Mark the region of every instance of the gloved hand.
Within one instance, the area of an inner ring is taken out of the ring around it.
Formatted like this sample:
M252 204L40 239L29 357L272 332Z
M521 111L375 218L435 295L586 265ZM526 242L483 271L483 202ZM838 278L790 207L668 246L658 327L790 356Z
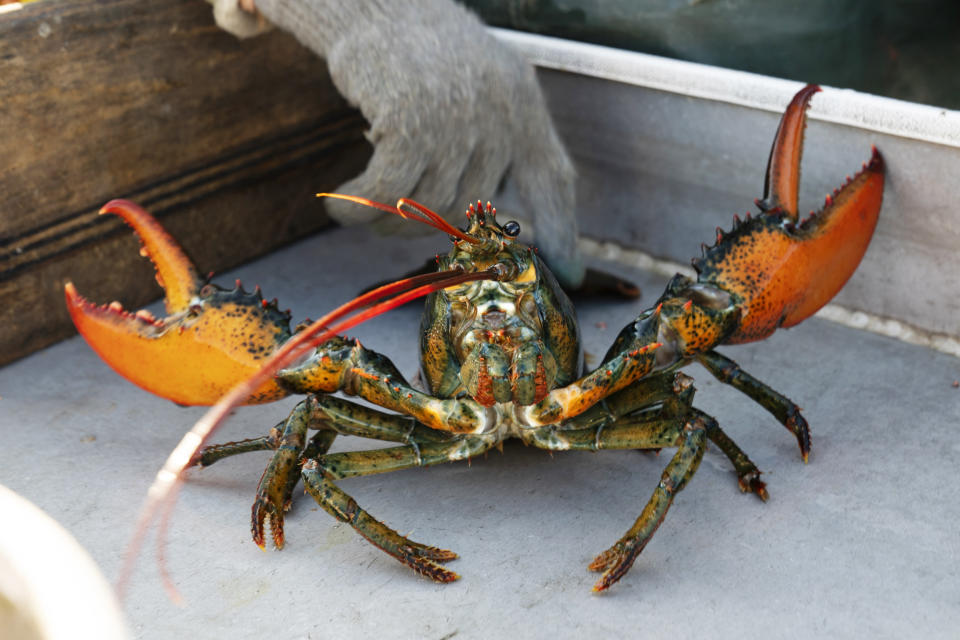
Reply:
M493 201L504 184L519 197L522 212L503 212L533 221L535 242L564 286L578 286L585 271L576 247L574 168L553 127L532 68L518 53L493 38L475 15L451 0L212 0L218 25L242 38L269 29L267 21L293 34L298 40L327 61L332 80L343 96L360 110L370 125L367 135L375 149L365 172L339 187L336 191L391 203L402 197L411 197L459 224L467 203L480 199ZM329 200L324 204L332 217L342 223L365 222L384 214L345 202ZM530 241L530 230L524 230L524 240Z

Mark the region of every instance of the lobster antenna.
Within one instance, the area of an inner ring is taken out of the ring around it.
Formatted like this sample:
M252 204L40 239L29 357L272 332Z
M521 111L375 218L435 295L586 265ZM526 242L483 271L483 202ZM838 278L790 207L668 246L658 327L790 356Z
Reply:
M316 197L326 197L344 200L371 207L409 219L418 221L455 237L473 244L478 244L480 241L451 225L438 214L427 207L411 199L402 198L393 206L371 200L363 197L332 193L317 193Z
M172 601L180 604L183 600L162 564L162 552L168 520L185 471L191 464L196 454L236 407L240 405L255 389L281 369L291 364L317 345L365 321L414 299L444 288L471 281L497 279L498 275L493 269L468 274L460 270L452 270L416 276L389 283L347 302L310 325L285 343L278 351L274 353L254 375L236 385L202 416L182 439L158 472L150 487L135 528L133 537L128 545L116 588L121 599L148 528L160 513L160 526L157 537L158 559L165 588Z

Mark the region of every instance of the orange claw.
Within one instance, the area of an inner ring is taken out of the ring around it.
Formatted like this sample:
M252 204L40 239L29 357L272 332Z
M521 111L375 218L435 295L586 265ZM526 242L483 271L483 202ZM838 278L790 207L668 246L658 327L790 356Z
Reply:
M147 311L127 312L117 301L100 307L85 300L70 281L64 286L67 307L78 330L99 356L121 375L147 391L184 405L211 405L237 383L251 376L272 353L290 336L288 315L277 310L276 305L265 303L257 291L248 294L239 287L230 291L202 282L193 265L173 239L150 214L133 202L114 199L99 211L119 215L132 227L143 243L141 253L154 261L158 281L165 290L167 318L157 319ZM248 404L268 402L287 395L272 378L260 386L249 398Z
M763 214L739 224L726 236L721 234L716 245L693 263L699 274L699 282L713 284L732 294L741 308L740 325L723 342L742 343L766 338L778 327L790 327L809 317L836 295L858 266L868 246L878 219L884 186L884 162L876 148L862 170L826 199L823 209L802 222L798 221L797 204L801 155L808 102L820 88L810 84L797 93L785 112L772 148L768 165L764 199L757 202Z

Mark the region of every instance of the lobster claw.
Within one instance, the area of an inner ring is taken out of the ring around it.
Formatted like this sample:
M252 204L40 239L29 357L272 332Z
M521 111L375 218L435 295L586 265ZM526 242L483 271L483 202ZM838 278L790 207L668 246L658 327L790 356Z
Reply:
M258 370L262 361L290 336L289 314L279 311L274 303L264 302L258 290L248 294L239 285L232 291L202 281L193 265L176 242L149 213L134 203L123 200L112 200L99 211L119 215L134 229L142 243L141 254L150 258L155 266L158 283L164 288L167 317L159 320L146 310L127 312L119 302L98 306L84 299L70 281L65 286L66 303L74 324L97 354L122 376L148 391L182 405L211 405L232 387ZM246 402L252 404L272 401L288 394L270 379L256 390Z
M884 187L884 162L876 147L870 159L855 176L827 197L821 210L800 221L797 207L801 157L807 105L819 87L809 84L795 96L785 111L772 147L767 169L764 198L756 202L762 214L742 222L735 216L734 229L726 234L718 229L717 243L705 250L703 257L692 262L699 275L698 282L714 285L729 293L741 311L738 326L723 340L727 343L743 343L766 338L778 327L791 327L812 315L836 295L856 269L868 246L878 219Z

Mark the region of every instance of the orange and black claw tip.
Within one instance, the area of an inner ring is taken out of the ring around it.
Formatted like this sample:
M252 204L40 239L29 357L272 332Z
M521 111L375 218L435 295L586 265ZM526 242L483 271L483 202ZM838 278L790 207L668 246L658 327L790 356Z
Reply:
M588 566L588 571L599 572L605 571L612 565L616 558L615 552L612 548L606 550L595 557Z
M253 516L251 524L251 529L252 539L257 546L264 550L265 546L264 527L265 513L261 506L261 502L258 498L253 507Z
M804 463L807 463L811 449L812 441L809 425L806 420L802 415L799 408L794 408L788 417L785 426L794 433L797 439L801 454Z
M777 327L790 328L811 316L833 298L857 269L872 237L882 204L884 185L884 164L881 154L874 148L867 166L828 198L823 209L801 223L797 214L797 192L800 176L800 161L806 105L818 88L812 84L797 94L784 115L771 152L762 204L764 226L751 227L748 233L738 233L737 243L721 252L709 252L699 266L700 279L712 282L739 297L742 313L739 327L724 340L729 345L767 338ZM766 273L762 281L744 278L746 268ZM780 224L779 215L790 223L778 234L770 230ZM801 440L801 448L805 453L810 448Z
M429 558L417 555L409 556L391 554L412 569L419 575L430 579L439 583L448 583L461 579L458 573L451 571Z
M285 536L283 526L283 520L275 514L271 514L270 521L271 530L273 542L276 549L283 549L285 542Z
M622 577L622 573L615 577L610 573L604 573L598 581L593 586L591 590L594 593L601 593L605 592ZM604 569L595 569L599 571Z
M739 487L742 493L754 493L764 502L768 501L769 495L766 488L766 484L760 479L760 472L755 470L739 478Z
M221 290L213 285L205 285L194 266L178 244L148 212L136 204L125 200L111 200L99 212L117 215L132 227L141 242L141 254L149 258L155 266L157 280L164 289L167 318L157 318L147 310L129 312L118 302L99 306L85 300L70 282L65 287L66 304L75 326L98 355L122 376L144 389L181 405L211 405L236 384L260 368L262 361L289 337L289 319L269 305L264 307L259 296ZM271 379L255 391L248 403L272 401L288 394ZM237 342L236 335L245 335L245 342Z

